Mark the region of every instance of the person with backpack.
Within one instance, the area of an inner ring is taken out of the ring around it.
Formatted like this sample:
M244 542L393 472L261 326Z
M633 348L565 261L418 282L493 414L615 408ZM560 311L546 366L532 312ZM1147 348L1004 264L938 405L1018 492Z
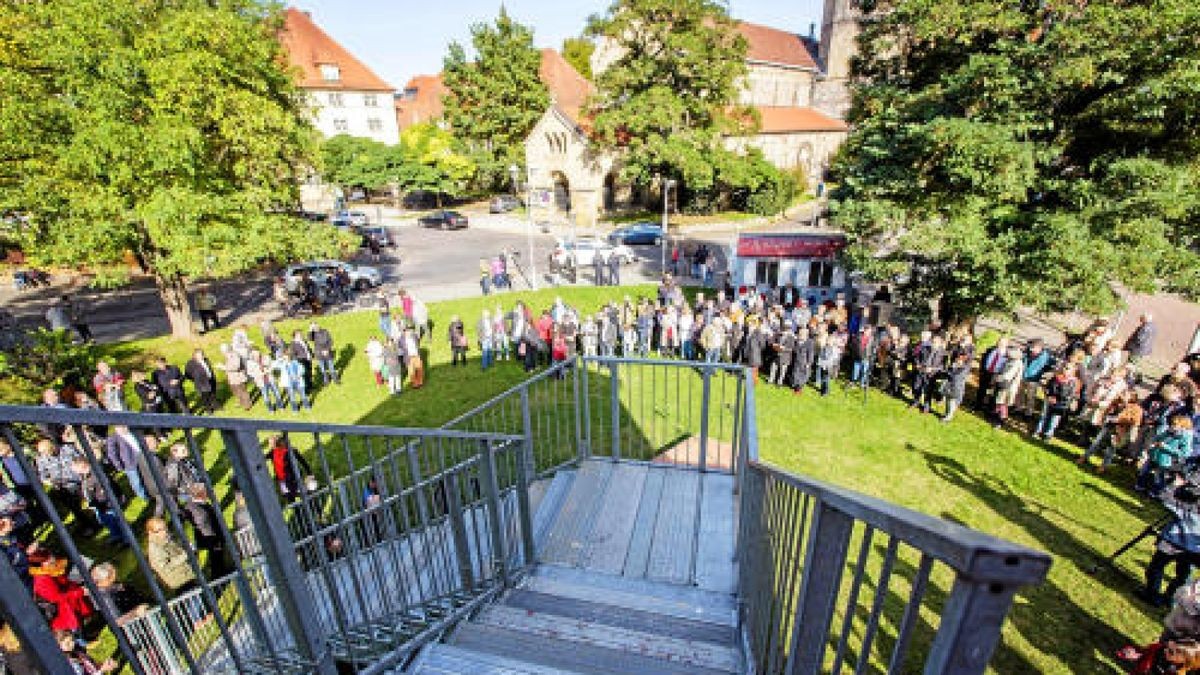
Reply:
M249 410L253 404L246 386L248 379L247 369L245 359L227 344L223 343L219 348L224 359L222 363L217 364L217 368L225 372L228 384L243 410Z

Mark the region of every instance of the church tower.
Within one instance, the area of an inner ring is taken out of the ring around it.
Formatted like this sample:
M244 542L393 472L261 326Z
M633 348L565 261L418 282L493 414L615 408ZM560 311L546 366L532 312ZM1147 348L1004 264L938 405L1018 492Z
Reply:
M821 74L814 83L812 100L815 107L825 113L840 119L844 117L850 106L850 90L851 62L857 50L857 38L859 31L859 13L856 0L825 0L823 21L818 53Z

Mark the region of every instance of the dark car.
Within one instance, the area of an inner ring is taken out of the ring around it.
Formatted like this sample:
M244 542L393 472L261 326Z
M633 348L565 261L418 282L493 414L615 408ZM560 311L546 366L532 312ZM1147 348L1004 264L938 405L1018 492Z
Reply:
M380 246L395 247L396 243L390 234L387 228L379 225L356 226L352 229L362 237L360 247L369 247L369 241L373 239L378 242Z
M422 227L433 227L445 230L452 229L465 229L469 226L467 217L456 211L441 210L422 217L418 221Z
M506 213L519 208L523 205L520 199L511 195L498 195L491 200L489 204L489 212L495 214Z
M660 245L663 239L663 230L660 224L648 221L635 223L618 228L608 235L610 243L632 245L645 244Z

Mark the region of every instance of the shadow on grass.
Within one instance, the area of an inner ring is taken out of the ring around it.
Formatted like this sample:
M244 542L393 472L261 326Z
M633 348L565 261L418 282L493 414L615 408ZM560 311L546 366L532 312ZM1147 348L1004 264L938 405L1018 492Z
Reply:
M996 480L975 474L959 461L924 451L923 456L931 471L945 482L970 493L999 516L1019 526L1055 557L1055 566L1070 565L1073 573L1085 574L1087 569L1106 555L1095 551L1046 517L1044 506L1030 503ZM1127 636L1099 618L1094 608L1081 606L1049 578L1040 586L1026 589L1019 597L1026 601L1014 604L1009 621L1035 649L1050 654L1064 654L1064 646L1056 632L1047 628L1055 621L1070 622L1072 630L1088 636L1101 651L1110 653L1129 641L1151 636ZM1001 672L1032 672L1019 666L1026 660L1010 646L1003 644L992 664ZM1091 577L1117 595L1131 594L1134 588L1125 574L1107 572ZM1158 616L1146 608L1141 609L1146 616ZM1067 664L1074 668L1082 664Z

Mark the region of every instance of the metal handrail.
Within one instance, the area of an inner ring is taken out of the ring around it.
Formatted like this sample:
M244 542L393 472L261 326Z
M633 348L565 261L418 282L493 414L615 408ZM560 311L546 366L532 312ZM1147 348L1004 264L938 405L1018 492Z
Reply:
M387 427L383 426L332 424L324 423L212 417L158 413L124 412L39 406L0 405L0 420L19 423L99 426L120 425L143 428L182 428L234 432L243 431L293 433L345 434L357 436L417 437L433 437L463 439L489 438L499 440L520 440L521 436L504 434L461 431L444 428Z

